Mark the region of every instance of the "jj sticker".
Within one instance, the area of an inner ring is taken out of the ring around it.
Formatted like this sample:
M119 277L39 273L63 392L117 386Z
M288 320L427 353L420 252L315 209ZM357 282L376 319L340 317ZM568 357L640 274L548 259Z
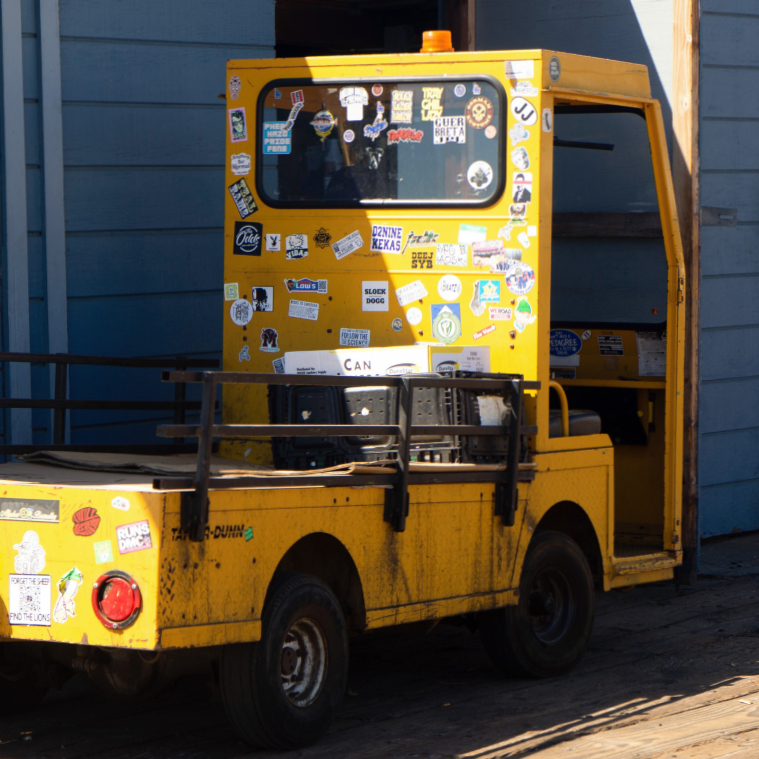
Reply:
M413 123L413 105L414 91L396 90L391 92L391 123Z
M313 280L305 278L303 279L285 279L284 283L288 293L295 292L311 292L321 294L327 294L328 286L328 280Z
M466 143L466 125L464 117L455 116L457 117L442 117L434 119L434 123L433 140L435 145L443 144L451 142L462 144Z
M265 237L266 241L266 252L279 252L281 248L281 234L273 234L267 233Z
M527 264L520 261L514 261L509 263L504 276L506 284L510 292L516 295L525 295L530 292L534 285L535 281L535 274L533 269Z
M331 235L329 233L326 229L322 227L316 232L312 238L318 248L323 248L328 247L332 239Z
M376 104L376 113L375 118L372 124L365 125L364 130L364 136L369 138L374 142L379 137L381 132L388 127L388 123L384 117L384 107L382 103L378 101Z
M233 101L237 99L241 90L241 82L240 77L236 75L232 75L230 78L229 85L230 97Z
M263 122L263 132L262 151L264 155L272 154L289 155L291 152L291 132L286 129L286 122Z
M532 173L527 172L523 172L513 174L513 193L512 197L515 204L527 204L531 202Z
M337 260L340 260L363 246L363 241L359 232L355 230L354 232L342 239L332 245L332 248Z
M514 325L520 333L529 325L536 321L537 315L533 314L532 308L526 296L520 296L517 300L514 318Z
M494 108L492 102L484 96L480 96L471 99L467 104L465 110L465 115L467 123L474 129L484 129L492 122L494 115Z
M7 498L0 496L0 521L13 521L59 523L59 501L55 500Z
M314 117L310 123L310 125L314 127L315 132L322 142L327 138L338 121L329 110L320 110Z
M273 287L263 286L252 286L252 305L255 312L269 312L273 311Z
M362 311L389 311L389 281L362 281Z
M244 107L231 109L228 111L231 141L233 143L243 142L248 140L247 134L245 111Z
M17 574L37 574L43 570L46 562L45 559L46 552L39 542L39 537L35 531L30 530L25 533L21 543L13 545L14 550L18 552L16 557L14 557L14 569Z
M496 280L481 280L479 284L478 298L481 303L496 303L500 302L501 290L501 283Z
M288 312L288 316L292 318L296 318L314 321L318 320L319 308L319 304L315 303L297 300L290 300Z
M339 92L339 97L341 105L347 109L347 121L363 121L364 116L363 111L364 107L368 105L368 92L364 87L342 87Z
M528 101L521 97L513 97L509 108L517 121L525 126L531 126L537 123L538 116L535 107Z
M509 135L513 146L517 146L520 142L528 140L530 136L530 132L526 129L524 125L517 121L509 131Z
M425 135L423 131L410 128L400 128L398 129L389 129L387 136L388 145L403 143L420 143Z
M251 156L245 153L231 155L231 169L233 174L238 175L248 175L251 168Z
M467 174L467 181L474 190L484 190L491 184L494 174L490 165L484 161L476 161L470 165Z
M530 165L530 161L528 153L525 147L519 146L511 152L511 159L516 168L523 171L529 169Z
M396 254L401 254L401 250L403 234L403 227L396 226L376 225L372 225L370 250L373 252L378 252Z
M448 304L431 304L432 327L433 335L440 343L449 344L455 342L461 335L461 324L460 305L456 303Z
M420 280L417 280L394 290L400 307L402 307L416 300L420 300L428 295L428 294L423 284Z
M370 330L356 329L341 328L339 335L339 345L345 347L369 347L370 343Z
M9 625L40 626L51 626L51 591L52 585L50 575L39 575L9 574L8 614Z
M278 345L278 333L276 329L272 328L262 328L260 335L261 343L259 350L265 352L279 352L280 349Z
M258 210L257 206L248 186L246 180L242 178L228 187L229 191L232 196L241 218L244 219Z
M306 235L302 234L287 235L285 242L286 248L286 260L295 260L305 258L308 254L308 240Z
M486 241L487 237L487 228L483 226L472 225L468 224L461 224L459 230L458 243L462 245L469 245L476 242Z
M98 514L96 509L92 507L85 507L74 513L72 517L74 535L82 537L88 537L92 535L97 531L101 518Z
M76 617L74 598L83 580L82 574L75 566L61 577L57 585L59 595L53 611L53 618L56 623L62 624L66 622L69 617Z
M100 564L113 562L113 558L112 545L110 540L94 542L93 546L96 564Z
M149 524L147 520L137 522L116 527L116 533L119 551L120 555L153 548Z
M442 276L438 283L438 292L441 298L449 302L457 300L460 296L462 291L462 284L460 280L457 276L450 274Z
M224 293L225 301L233 301L239 299L239 288L238 283L225 283L224 286Z
M247 300L239 299L230 306L230 315L233 323L239 326L245 326L251 321L253 314L253 309L250 303Z
M443 116L443 106L441 101L444 91L444 87L422 87L423 97L421 104L421 121L430 121Z
M239 255L260 256L262 251L263 233L263 227L261 223L247 222L240 222L236 221L235 226L233 246L233 255Z
M450 244L442 244L438 243L436 247L435 256L435 264L438 266L447 266L466 267L468 259L468 251L466 245Z

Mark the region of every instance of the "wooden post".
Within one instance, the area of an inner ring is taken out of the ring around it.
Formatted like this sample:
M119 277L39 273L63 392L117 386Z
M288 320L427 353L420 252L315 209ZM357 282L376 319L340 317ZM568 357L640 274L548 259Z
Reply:
M686 307L685 383L684 412L683 521L682 527L684 563L678 577L679 583L690 584L695 583L699 540L698 521L698 382L699 378L698 355L699 320L699 165L698 142L699 114L699 4L693 0L674 0L673 11L673 179L681 230L687 282Z

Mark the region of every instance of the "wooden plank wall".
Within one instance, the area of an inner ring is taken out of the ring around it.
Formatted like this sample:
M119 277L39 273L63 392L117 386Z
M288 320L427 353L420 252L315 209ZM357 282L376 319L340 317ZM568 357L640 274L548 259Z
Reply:
M226 59L272 57L274 45L274 1L134 0L128 3L97 0L60 0L69 346L70 353L123 356L222 356L223 215L226 105L219 95L224 93ZM156 398L158 390L171 397L170 387L160 387L155 371L74 368L71 373L72 398ZM154 442L155 413L73 413L72 442ZM29 37L24 73L27 84L27 135L30 236L40 228L36 92L35 38ZM44 258L35 237L30 237L30 282L32 314L32 350L45 350ZM26 31L33 34L35 0L27 0ZM40 442L46 440L43 415L34 421ZM37 382L36 393L44 397L44 376Z
M759 5L753 0L701 0L700 69L700 177L702 206L738 208L737 228L701 226L700 371L699 435L700 531L703 537L759 528L759 150L759 45Z

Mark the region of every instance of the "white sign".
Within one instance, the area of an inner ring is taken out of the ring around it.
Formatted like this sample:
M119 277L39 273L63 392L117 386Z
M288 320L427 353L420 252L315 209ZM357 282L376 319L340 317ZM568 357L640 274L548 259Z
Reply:
M285 363L288 373L300 375L355 376L396 376L429 371L428 348L420 346L402 346L393 348L344 348L333 350L286 352Z
M400 307L402 307L414 301L426 297L428 294L424 286L420 280L417 280L394 290Z
M236 154L231 156L231 165L232 173L236 175L248 175L251 167L251 159L250 155L242 153L243 154Z
M518 60L516 61L504 61L505 76L510 79L532 79L534 75L534 60Z
M51 579L50 575L24 574L9 574L8 616L10 625L51 626Z
M315 303L297 300L290 300L289 305L288 316L291 317L315 321L318 320L319 304Z
M464 116L457 116L455 117L440 117L434 119L434 131L433 140L436 145L451 142L463 144L466 143L466 121Z
M462 245L469 245L474 242L486 241L487 237L487 228L483 226L479 226L467 224L461 224L459 230L458 243Z
M358 347L369 347L370 337L370 330L341 328L339 336L339 346Z
M435 262L435 266L449 266L466 267L468 259L468 250L466 245L450 244L437 244Z
M363 121L363 108L368 105L368 91L362 87L353 87L344 87L340 89L339 96L341 105L347 109L347 121Z
M362 311L389 311L389 281L362 281Z
M271 252L279 252L281 248L281 234L272 234L268 233L265 235L266 245L266 251Z
M458 277L449 273L448 275L442 276L438 283L438 292L441 298L449 302L457 300L460 296L462 291L462 284Z
M363 241L359 232L355 231L349 235L333 244L332 248L338 261L363 246Z

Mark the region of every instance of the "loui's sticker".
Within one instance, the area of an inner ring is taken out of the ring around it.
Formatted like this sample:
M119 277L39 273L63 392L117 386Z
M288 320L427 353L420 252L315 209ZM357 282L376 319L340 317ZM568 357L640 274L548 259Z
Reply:
M389 311L389 281L362 281L362 311Z
M357 329L341 328L339 335L339 345L345 347L369 347L370 343L370 330Z
M415 281L396 289L395 292L400 307L402 307L416 300L420 300L428 295L428 294L423 284L420 280L415 280Z
M289 303L288 316L290 317L314 321L318 320L319 308L319 304L305 301L295 300L290 300Z

